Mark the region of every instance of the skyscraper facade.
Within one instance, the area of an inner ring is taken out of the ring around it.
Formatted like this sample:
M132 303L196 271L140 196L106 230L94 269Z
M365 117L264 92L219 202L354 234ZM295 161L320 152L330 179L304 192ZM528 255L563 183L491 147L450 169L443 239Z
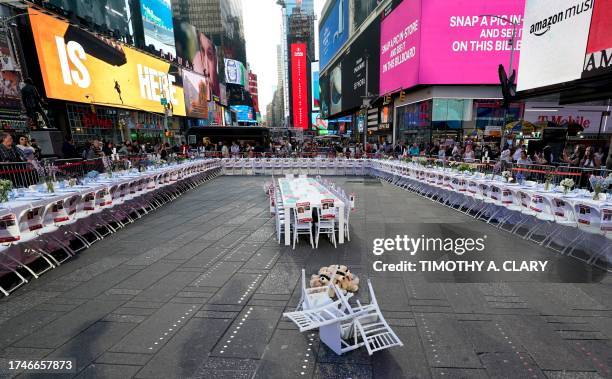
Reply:
M219 52L223 57L237 60L247 65L242 9L242 0L172 0L172 7L175 18L188 22L194 26L212 40L215 45L219 47Z
M282 46L284 73L283 77L285 84L284 93L285 111L289 127L295 126L295 106L291 106L296 103L293 98L298 95L292 79L294 67L292 67L291 46L297 44L306 46L306 61L310 62L315 59L314 42L315 44L314 27L315 16L314 11L314 0L286 0L278 2L282 7L283 24L282 37ZM300 77L307 81L310 76L310 64L306 63L305 70L300 73ZM299 85L306 85L305 81ZM305 96L302 92L299 96Z

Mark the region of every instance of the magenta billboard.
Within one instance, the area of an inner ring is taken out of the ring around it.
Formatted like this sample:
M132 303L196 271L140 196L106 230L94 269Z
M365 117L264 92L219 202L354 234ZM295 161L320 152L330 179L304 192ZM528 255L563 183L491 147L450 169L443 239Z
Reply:
M383 94L404 88L408 88L418 84L419 80L420 38L420 30L421 0L405 0L381 22L380 79L380 93Z
M384 94L402 88L408 88L418 84L432 85L439 84L499 84L497 67L500 63L507 67L509 61L511 47L509 43L513 28L512 23L494 16L498 16L518 22L516 30L517 38L513 68L518 68L521 33L525 0L458 0L450 2L445 0L403 0L381 23L381 42L380 93Z

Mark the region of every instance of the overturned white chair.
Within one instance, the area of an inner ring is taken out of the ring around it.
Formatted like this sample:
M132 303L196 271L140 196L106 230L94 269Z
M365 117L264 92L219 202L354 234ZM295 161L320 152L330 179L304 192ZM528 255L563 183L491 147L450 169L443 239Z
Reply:
M367 305L361 305L358 301L356 308L350 305L347 297L337 286L333 285L337 300L316 308L284 313L284 315L296 324L301 332L319 328L321 341L339 355L365 346L369 354L395 346L403 346L403 344L384 319L376 300L370 280L367 281L371 302Z

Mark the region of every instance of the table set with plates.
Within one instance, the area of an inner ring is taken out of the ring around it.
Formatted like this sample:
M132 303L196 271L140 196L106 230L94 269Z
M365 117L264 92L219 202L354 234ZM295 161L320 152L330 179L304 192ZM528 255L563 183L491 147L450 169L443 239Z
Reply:
M181 163L159 165L140 171L135 169L101 174L94 173L81 179L77 184L75 180L45 183L11 190L8 201L0 203L0 276L9 273L15 274L21 281L20 285L28 281L17 270L22 267L35 277L49 269L56 267L79 251L130 223L194 187L220 173L219 161L215 159L185 161ZM47 263L46 267L35 269L29 266L33 261L41 259ZM0 291L7 295L15 288L5 289L0 287ZM51 254L51 248L57 248L64 254ZM76 250L72 240L80 241L80 249Z
M510 175L477 173L466 170L462 172L448 167L430 167L412 162L388 161L373 161L372 166L372 174L400 187L414 192L505 230L547 246L561 245L556 251L572 255L579 243L585 249L593 249L585 260L592 264L597 262L608 270L612 257L612 197L603 193L596 194L585 189L575 189L549 183L540 183L533 181L516 182ZM567 241L559 242L564 239L566 233L574 233Z
M309 231L308 227L315 221L314 225L317 229L316 241L318 246L318 235L322 227L326 228L324 232L330 235L332 243L336 244L336 231L338 236L337 243L343 244L348 236L348 220L351 207L350 196L333 183L319 177L315 179L304 175L297 177L289 175L274 182L269 193L271 201L271 210L277 218L277 231L280 243L282 233L284 236L284 245L291 245L292 232L284 233L285 230L295 232L304 226L304 230Z

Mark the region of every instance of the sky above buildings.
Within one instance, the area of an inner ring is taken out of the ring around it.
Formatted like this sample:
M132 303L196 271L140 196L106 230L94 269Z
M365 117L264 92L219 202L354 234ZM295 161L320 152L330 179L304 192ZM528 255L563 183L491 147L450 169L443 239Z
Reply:
M247 59L253 72L258 75L258 89L261 113L265 114L266 106L273 100L273 94L277 84L277 55L276 46L281 42L281 7L276 4L276 0L243 0L243 14L247 54ZM319 19L325 0L315 0L314 4L317 20Z

